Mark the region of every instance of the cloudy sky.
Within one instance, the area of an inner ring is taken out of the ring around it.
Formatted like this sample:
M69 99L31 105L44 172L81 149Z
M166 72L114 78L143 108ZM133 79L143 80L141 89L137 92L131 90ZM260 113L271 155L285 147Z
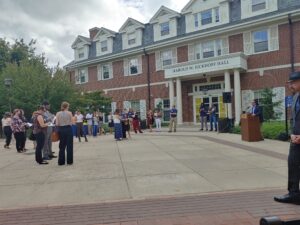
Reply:
M48 61L50 66L54 66L59 62L61 67L74 59L73 52L71 48L72 43L78 35L89 36L88 29L95 27L106 27L117 32L129 16L143 23L148 23L150 19L162 5L179 12L190 0L0 0L0 38L4 38L8 41L13 42L13 40L23 38L27 43L32 39L37 39L37 53L44 52Z

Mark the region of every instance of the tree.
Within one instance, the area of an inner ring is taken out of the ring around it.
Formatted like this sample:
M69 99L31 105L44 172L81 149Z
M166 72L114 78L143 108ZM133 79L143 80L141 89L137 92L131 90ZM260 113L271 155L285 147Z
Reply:
M262 98L260 99L260 103L262 106L263 110L263 114L264 120L268 121L277 119L280 117L281 113L277 112L273 109L281 105L281 101L273 101L273 97L277 96L276 95L272 90L271 88L264 88L261 94Z
M43 102L43 100L48 100L51 105L51 111L55 112L60 110L61 101L67 101L71 103L72 109L89 107L95 109L101 106L108 106L111 100L103 96L101 92L86 93L82 94L81 90L71 83L66 72L57 66L53 68L49 68L45 59L44 54L38 55L35 54L35 46L36 41L32 40L28 45L22 40L16 40L14 44L11 45L3 39L0 39L0 115L9 110L11 104L13 110L15 108L24 108L25 114L28 118L31 117L32 112L36 110L37 106ZM12 78L12 84L10 87L6 87L3 83L6 78Z

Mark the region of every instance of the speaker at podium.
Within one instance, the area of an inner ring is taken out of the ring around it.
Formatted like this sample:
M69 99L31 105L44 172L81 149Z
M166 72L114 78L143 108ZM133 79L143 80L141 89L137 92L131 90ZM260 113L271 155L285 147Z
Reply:
M224 92L222 93L223 95L223 103L231 103L231 92Z

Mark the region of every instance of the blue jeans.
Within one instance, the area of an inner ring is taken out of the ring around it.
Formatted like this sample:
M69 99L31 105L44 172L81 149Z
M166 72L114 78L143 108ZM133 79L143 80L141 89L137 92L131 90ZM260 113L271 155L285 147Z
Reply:
M210 129L213 130L213 124L214 122L215 131L217 131L217 120L216 115L210 115Z

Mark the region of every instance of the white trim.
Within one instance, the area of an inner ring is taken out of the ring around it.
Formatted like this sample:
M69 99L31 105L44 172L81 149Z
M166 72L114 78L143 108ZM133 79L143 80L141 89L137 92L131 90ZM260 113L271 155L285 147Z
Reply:
M276 14L267 18L264 17L257 20L252 20L244 23L238 24L232 26L216 29L209 31L201 33L201 34L197 33L193 35L189 35L188 37L179 37L175 40L173 39L169 41L165 41L161 43L157 43L147 47L143 46L141 48L119 53L120 54L115 54L105 57L99 59L95 59L84 62L80 62L74 65L64 66L64 68L68 69L72 69L101 62L101 61L116 60L120 58L128 57L129 56L135 54L143 53L144 49L150 53L151 51L160 50L162 47L165 48L179 44L183 42L195 41L204 37L209 38L212 36L228 35L224 33L234 33L235 31L239 33L243 32L248 29L253 27L262 26L271 22L275 22L280 23L282 22L287 23L287 11L280 14ZM289 11L288 14L295 14L292 16L300 16L300 12L297 8L297 10Z
M291 64L283 64L285 65L280 65L268 67L262 67L253 69L249 69L245 72L259 72L267 70L272 70L279 69L290 68L291 66ZM296 66L298 66L296 67L300 66L300 63L296 63L296 64L293 65Z
M135 85L123 87L111 88L107 89L103 89L104 92L119 90L132 89L143 87L147 87L149 85L147 84L142 84L140 85ZM151 83L150 86L163 85L163 84L166 85L168 84L168 81L164 81L166 82L159 82Z

